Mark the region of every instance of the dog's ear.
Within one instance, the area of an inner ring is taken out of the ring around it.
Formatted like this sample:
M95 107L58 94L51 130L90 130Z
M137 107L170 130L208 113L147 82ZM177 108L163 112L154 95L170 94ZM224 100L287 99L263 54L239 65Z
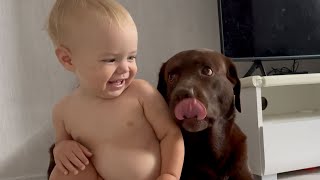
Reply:
M227 74L228 79L234 84L233 93L234 91L235 99L235 106L239 113L240 111L241 113L241 105L240 98L241 84L237 74L237 71L235 65L230 61L229 66Z
M165 79L165 73L166 63L163 63L159 73L158 81L157 90L159 91L166 101L167 101L167 85Z

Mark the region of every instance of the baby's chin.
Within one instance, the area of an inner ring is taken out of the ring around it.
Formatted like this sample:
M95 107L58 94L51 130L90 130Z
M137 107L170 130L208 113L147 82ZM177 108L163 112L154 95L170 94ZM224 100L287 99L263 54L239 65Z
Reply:
M110 92L106 92L100 93L99 97L105 99L113 99L118 97L122 94L124 90L117 90L119 91Z
M111 99L119 97L125 90L127 87L128 86L124 86L124 87L120 89L115 91L105 90L101 93L100 92L100 97L106 99Z

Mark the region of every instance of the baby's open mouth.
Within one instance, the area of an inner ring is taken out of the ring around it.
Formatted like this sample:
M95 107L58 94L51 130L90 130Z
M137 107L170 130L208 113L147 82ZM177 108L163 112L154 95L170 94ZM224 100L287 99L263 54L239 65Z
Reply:
M109 84L115 87L122 87L124 84L125 83L125 79L120 79L122 80L108 81L108 85Z

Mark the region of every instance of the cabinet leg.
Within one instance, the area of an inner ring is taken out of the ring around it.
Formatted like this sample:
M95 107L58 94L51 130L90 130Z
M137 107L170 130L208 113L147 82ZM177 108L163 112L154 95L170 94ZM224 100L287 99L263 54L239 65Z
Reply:
M254 179L257 180L277 180L277 174L274 174L270 175L266 175L262 176L254 175Z

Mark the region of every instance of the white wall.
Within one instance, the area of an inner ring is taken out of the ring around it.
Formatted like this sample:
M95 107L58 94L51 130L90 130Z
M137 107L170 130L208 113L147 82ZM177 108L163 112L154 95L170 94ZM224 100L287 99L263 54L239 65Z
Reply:
M159 68L162 63L170 57L179 51L194 48L209 48L219 50L219 30L217 22L218 17L216 0L119 0L131 13L136 22L139 33L139 50L138 57L139 77L143 78L156 85L158 76Z
M53 134L50 117L52 104L72 87L72 79L60 67L56 61L45 31L44 30L44 23L50 4L48 0L1 0L0 3L0 102L0 179L4 179L10 177L24 176L44 174L48 163L47 154L48 148L53 139Z
M39 176L44 175L47 168L48 158L47 151L54 138L51 122L51 107L61 97L72 89L76 83L72 76L62 69L55 58L51 44L44 29L45 21L53 0L0 0L0 7L0 128L0 180L8 178L28 176ZM119 0L132 14L139 29L139 55L138 60L139 72L138 77L145 79L156 85L158 73L161 63L179 51L187 49L204 47L219 50L218 16L216 0ZM314 72L320 69L315 60L300 64L306 70L310 69ZM251 63L237 63L239 74L243 75ZM283 64L275 61L275 65L279 66Z

